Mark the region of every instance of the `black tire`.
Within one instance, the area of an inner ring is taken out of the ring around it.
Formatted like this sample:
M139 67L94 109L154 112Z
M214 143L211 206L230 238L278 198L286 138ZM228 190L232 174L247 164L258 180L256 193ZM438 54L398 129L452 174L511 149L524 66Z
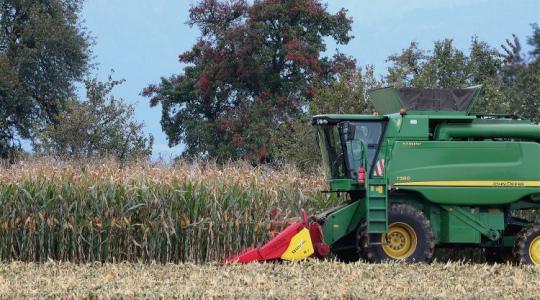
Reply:
M356 231L354 231L349 234L341 239L336 243L333 244L333 248L332 252L337 260L346 263L350 263L358 261L361 258L357 247L356 246Z
M540 224L533 224L524 228L518 233L517 238L514 245L513 253L518 263L526 265L540 265Z
M433 256L435 244L433 231L430 222L421 211L409 205L401 204L390 205L388 213L389 235L373 234L368 235L364 225L359 227L358 240L363 254L368 261L375 262L392 261L392 260L408 262L419 262L430 263ZM409 236L410 243L405 242L407 232ZM402 234L403 230L407 230L405 234ZM391 253L398 253L394 257ZM386 238L384 244L382 237ZM404 250L406 253L399 253Z
M367 228L367 224L366 222L362 222L359 226L357 230L356 241L357 251L359 255L360 258L365 261L369 261L365 253L364 248L364 243L366 242L367 238L367 234L366 232Z
M360 256L357 249L348 249L346 250L337 251L333 252L333 253L338 261L346 263L352 263L358 261L360 258Z
M484 255L486 263L491 264L497 263L499 264L511 262L513 261L513 249L511 248L494 247L492 248L484 248Z

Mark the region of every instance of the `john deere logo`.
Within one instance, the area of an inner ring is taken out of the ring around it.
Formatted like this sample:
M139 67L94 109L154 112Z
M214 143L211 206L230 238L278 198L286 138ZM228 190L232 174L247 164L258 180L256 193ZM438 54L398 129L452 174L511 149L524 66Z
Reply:
M516 181L495 181L494 183L493 181L493 186L502 187L520 187L525 186L525 184L524 182Z

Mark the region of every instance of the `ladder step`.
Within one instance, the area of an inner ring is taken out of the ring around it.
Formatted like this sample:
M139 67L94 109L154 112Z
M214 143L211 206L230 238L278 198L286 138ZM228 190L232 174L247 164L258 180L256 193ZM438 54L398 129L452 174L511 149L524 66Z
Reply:
M367 219L368 223L367 228L368 233L383 233L387 231L387 222L388 200L387 201L388 194L386 180L386 178L375 178L370 180L366 197Z

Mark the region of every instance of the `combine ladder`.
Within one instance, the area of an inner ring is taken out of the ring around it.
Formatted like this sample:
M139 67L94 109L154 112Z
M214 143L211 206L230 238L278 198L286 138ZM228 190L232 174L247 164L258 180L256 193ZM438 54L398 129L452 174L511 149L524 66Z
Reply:
M373 170L369 170L368 176L365 176L365 183L364 187L366 191L366 196L365 200L366 210L367 234L379 233L386 233L388 229L388 188L387 190L388 183L386 171L383 171L381 176L372 177ZM362 152L367 154L367 148L364 143L361 144ZM364 167L368 166L367 157L364 155L363 165ZM385 150L389 147L385 145ZM387 157L387 155L382 155L382 157Z
M366 195L366 208L367 230L368 234L377 233L386 233L388 228L388 193L386 176L379 178L369 178L366 188L367 188Z

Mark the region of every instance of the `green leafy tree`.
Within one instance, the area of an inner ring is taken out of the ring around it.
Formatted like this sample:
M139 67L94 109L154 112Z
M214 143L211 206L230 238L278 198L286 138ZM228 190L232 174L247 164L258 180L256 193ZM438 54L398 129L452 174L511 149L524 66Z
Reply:
M84 28L80 25L79 16L82 0L0 0L0 120L0 157L5 158L17 144L16 140L22 138L31 138L35 128L40 128L48 123L55 122L59 111L61 111L64 99L70 98L73 94L74 88L73 83L82 79L89 68L90 50L91 42Z
M364 97L365 96L364 83L361 70L348 70L348 73L343 73L335 80L328 85L318 90L309 105L309 111L311 115L322 114L352 114L365 112L367 108L367 104Z
M512 40L506 40L506 45L502 46L505 52L505 63L502 68L503 88L503 92L507 99L511 99L509 106L509 112L540 123L540 29L537 24L533 24L533 35L527 40L532 49L529 53L529 58L522 51L521 43L515 35Z
M454 47L451 38L435 42L432 51L428 52L420 49L415 41L401 53L390 56L387 61L391 63L385 78L386 83L392 86L399 87L444 88L462 88L480 84L484 84L484 93L474 109L479 112L506 112L508 108L508 102L502 90L502 84L500 76L500 72L503 61L502 55L495 49L474 37L471 41L470 50L468 54Z
M105 82L100 82L95 79L85 80L85 84L87 92L87 98L84 102L73 99L66 102L64 112L58 116L56 122L47 125L39 135L39 141L35 143L34 147L37 153L65 158L76 158L113 157L121 161L144 159L151 155L153 142L153 137L144 135L143 125L133 120L134 107L128 104L122 99L118 99L111 95L112 89L123 81L114 81L109 75L109 80Z
M392 64L387 70L387 74L384 81L389 85L396 87L400 87L415 86L414 81L421 76L427 56L426 52L420 49L417 42L411 42L408 48L402 50L401 54L394 54L388 57L387 61Z
M474 37L468 59L468 72L470 75L469 81L470 85L482 84L484 88L484 92L478 100L473 110L477 112L498 113L505 113L509 112L509 104L512 100L508 98L504 92L504 88L501 75L501 71L504 57L499 51L489 46L487 43L479 41Z
M320 166L321 157L317 140L317 133L312 125L310 116L320 114L361 114L371 111L367 97L367 90L375 88L381 87L381 82L375 79L373 66L367 65L363 73L361 69L344 69L334 81L317 91L309 105L309 113L296 119L283 123L275 132L272 139L276 150L276 157L278 162L291 163L304 170L309 171Z
M273 132L272 138L274 150L274 159L272 163L278 167L285 164L292 164L304 171L312 171L318 168L321 164L321 156L318 143L318 139L316 130L311 124L311 118L307 115L303 115L298 118L289 121L282 124Z
M317 0L259 0L252 3L242 0L223 1L213 0L203 0L191 8L189 25L199 27L201 35L191 50L180 55L180 61L188 65L181 74L162 79L160 84L148 86L142 94L149 97L152 107L161 104L163 113L161 123L171 145L185 144L184 157L208 157L223 161L230 159L242 158L255 162L268 162L274 160L275 150L272 141L273 132L284 123L303 116L307 113L310 99L322 88L330 84L343 69L354 68L354 61L344 55L338 54L331 58L321 56L321 52L326 51L325 38L332 38L339 44L346 44L350 39L351 22L344 9L334 14L327 13L326 6Z

